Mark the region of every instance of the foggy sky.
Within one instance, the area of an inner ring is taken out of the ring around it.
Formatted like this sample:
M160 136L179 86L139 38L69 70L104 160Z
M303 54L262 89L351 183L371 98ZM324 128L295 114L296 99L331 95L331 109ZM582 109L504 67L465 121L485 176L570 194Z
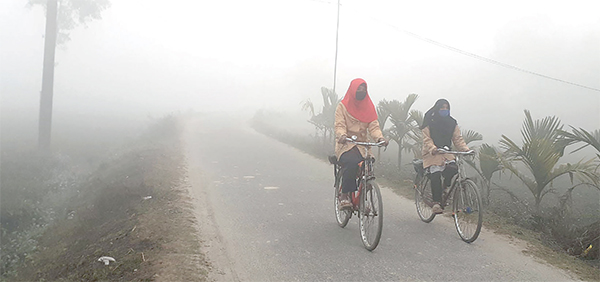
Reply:
M299 114L301 101L309 98L321 108L320 86L333 87L335 44L336 6L326 1L297 0L223 1L113 1L110 8L103 12L103 19L71 31L71 41L57 50L54 95L55 114L112 115L143 115L179 111L253 111L261 107ZM593 1L506 1L489 4L478 1L357 1L342 1L336 91L341 97L353 78L360 77L367 81L373 101L403 99L412 92L421 96L413 108L425 111L439 98L449 99L453 114L463 128L475 130L483 134L486 142L496 143L502 133L518 141L525 108L537 119L550 115L559 116L563 123L592 130L600 128L600 93L490 64L431 44L407 35L399 30L405 30L460 49L531 71L600 89L600 3ZM17 113L37 118L41 85L45 18L41 7L26 8L26 0L0 2L0 82L2 119Z

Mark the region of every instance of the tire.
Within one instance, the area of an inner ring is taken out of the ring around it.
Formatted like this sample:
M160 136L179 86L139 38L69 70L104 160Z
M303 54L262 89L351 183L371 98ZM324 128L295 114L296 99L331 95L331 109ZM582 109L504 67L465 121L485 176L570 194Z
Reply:
M430 181L428 176L424 176L417 187L415 189L415 203L418 215L423 222L428 223L434 219L436 215L432 210L431 206L432 200L431 188L429 186Z
M336 220L339 226L343 228L347 225L352 215L352 211L348 209L340 210L340 202L339 197L341 193L341 189L342 185L341 184L341 178L340 179L338 183L337 187L334 187L334 210L336 218ZM338 177L341 177L341 176L341 172L338 176Z
M370 251L374 250L377 246L381 238L383 223L383 206L381 194L379 187L373 179L366 182L366 186L363 190L360 195L359 220L359 226L361 239L366 249Z
M466 179L460 186L455 188L453 195L453 215L457 231L462 240L468 243L470 243L476 240L481 230L483 213L480 194L478 192L478 188L472 180Z

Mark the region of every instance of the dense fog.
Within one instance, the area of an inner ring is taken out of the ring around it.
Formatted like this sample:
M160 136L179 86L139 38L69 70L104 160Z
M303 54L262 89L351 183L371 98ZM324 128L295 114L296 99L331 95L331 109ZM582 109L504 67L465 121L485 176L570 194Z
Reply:
M411 109L424 113L440 98L446 98L461 129L481 133L484 139L473 144L481 158L482 142L498 147L502 134L521 145L524 110L530 111L534 121L555 115L568 131L579 127L591 132L600 129L600 2L593 0L555 1L442 1L342 0L338 15L337 0L113 1L93 19L58 32L63 40L57 45L54 72L51 154L37 149L46 23L45 0L0 0L0 125L2 258L0 262L0 280L107 280L153 280L156 276L141 265L178 268L173 272L186 276L183 262L205 267L221 274L220 268L182 256L168 256L158 251L172 250L171 241L181 244L181 253L190 256L212 243L194 234L191 217L207 223L217 212L191 214L189 191L207 189L231 189L234 201L221 206L239 229L277 234L276 216L295 216L292 229L285 227L284 234L297 227L299 239L243 239L239 251L265 241L271 246L315 238L322 243L332 238L330 229L321 228L319 210L326 208L308 188L321 193L334 182L329 164L316 161L333 152L332 119L321 119L315 126L307 121L313 116L302 107L311 103L318 114L323 107L322 87L333 89L342 99L352 79L364 78L374 105L385 99L403 101L412 93L419 95ZM541 187L548 193L540 207L534 186L504 169L486 180L476 175L476 165L468 173L476 176L481 193L485 192L485 224L494 228L495 219L523 227L552 247L552 254L526 252L552 258L559 247L571 257L592 258L597 263L582 280L597 276L598 248L597 244L600 209L598 187L564 174ZM484 253L479 256L461 249L439 250L435 242L444 248L456 246L434 238L428 255L423 248L414 251L419 257L406 256L405 246L422 248L413 242L425 238L398 217L408 215L386 207L386 217L392 213L389 235L401 236L406 246L386 237L400 251L377 257L382 262L399 263L406 270L420 271L420 258L464 264L444 269L457 273L489 273L469 280L531 280L524 276L509 276L521 272L537 279L556 280L518 269L532 267L516 258L522 251L503 261L485 262L497 256L480 245L468 250ZM377 176L381 186L406 197L414 195L412 153L398 154L399 137L386 151L377 150ZM285 266L277 274L298 276L264 276L276 280L349 280L335 276L299 276L304 274L327 275L332 268L318 260L336 262L317 251L352 250L331 245L316 245L309 262L288 260L298 253L308 260L309 249L287 247ZM590 160L582 170L597 185L597 148L589 147L574 154L569 153L584 143L569 146L554 167L545 159L535 163L548 169L533 176L550 176L562 164ZM106 0L58 0L81 8L72 19L85 18L91 4L110 3ZM235 241L226 238L214 244L220 251L270 267L269 260L236 254L218 244ZM432 276L374 276L368 279L346 276L359 280L431 280ZM263 193L295 192L276 199L276 213L269 210ZM209 272L188 268L192 274L184 278L161 276L163 281L186 281ZM97 261L99 255L113 254L119 263L106 267ZM257 213L244 208L240 214L260 221L245 229L243 224L254 223L232 212L243 207L259 209ZM202 192L196 207L210 207L210 193ZM258 180L259 203L247 197ZM531 174L521 160L510 159L527 177ZM510 249L488 237L492 250ZM214 234L235 235L252 232L228 232L227 228ZM290 161L287 151L297 153L301 161ZM300 202L307 213L289 207ZM383 275L395 269L382 263ZM418 134L416 123L409 119L410 126ZM241 276L229 280L258 280ZM508 161L492 167L501 170ZM472 213L470 205L460 215ZM306 230L326 232L307 235ZM436 260L441 253L452 257ZM385 130L397 125L387 122ZM404 263L398 256L417 264ZM345 269L340 274L355 275ZM455 281L457 276L442 276ZM352 268L365 274L364 268Z
M61 116L115 117L142 118L177 111L244 111L251 113L260 107L300 114L300 103L308 98L320 105L320 87L332 88L335 51L336 19L335 3L325 1L292 0L288 1L171 1L113 1L101 18L70 31L70 40L57 49L54 95L54 116L59 120ZM367 81L373 101L402 99L412 92L420 96L413 108L425 111L440 97L450 100L453 115L461 126L482 133L486 142L495 143L503 133L517 139L526 108L536 119L555 114L566 124L593 130L600 126L600 94L600 18L596 13L598 4L593 1L575 1L568 4L539 1L512 1L483 5L476 1L411 3L390 1L343 1L340 11L339 44L336 91L342 97L352 78L361 77ZM29 7L26 1L6 1L2 4L1 63L2 121L7 122L17 115L35 130L41 85L45 18L43 7ZM431 40L460 50L528 71L597 89L592 90L490 63L426 41Z

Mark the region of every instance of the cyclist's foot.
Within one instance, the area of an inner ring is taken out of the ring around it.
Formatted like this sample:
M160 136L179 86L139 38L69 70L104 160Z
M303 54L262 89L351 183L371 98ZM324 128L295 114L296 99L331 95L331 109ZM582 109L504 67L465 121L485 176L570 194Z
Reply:
M348 209L352 208L352 203L348 200L342 200L340 203L340 209Z
M436 214L442 214L443 212L443 210L440 204L436 203L437 204L434 204L432 208L432 212Z
M342 193L340 197L340 209L352 208L352 204L349 198L349 197L348 193Z

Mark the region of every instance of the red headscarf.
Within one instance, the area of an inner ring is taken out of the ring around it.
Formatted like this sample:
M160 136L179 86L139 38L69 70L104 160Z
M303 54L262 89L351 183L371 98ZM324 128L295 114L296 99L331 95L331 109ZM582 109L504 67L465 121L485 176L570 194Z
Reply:
M350 115L362 122L369 123L377 119L377 113L375 109L374 105L368 94L368 90L366 97L362 100L356 100L356 92L359 86L364 83L366 86L366 82L362 78L357 78L352 80L350 86L341 102L346 108Z

